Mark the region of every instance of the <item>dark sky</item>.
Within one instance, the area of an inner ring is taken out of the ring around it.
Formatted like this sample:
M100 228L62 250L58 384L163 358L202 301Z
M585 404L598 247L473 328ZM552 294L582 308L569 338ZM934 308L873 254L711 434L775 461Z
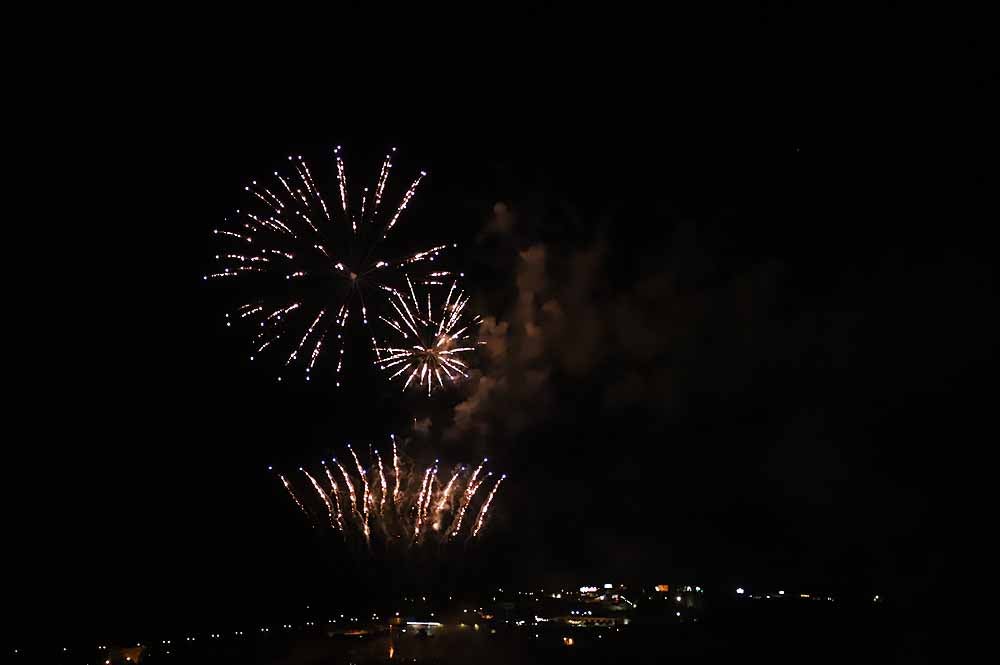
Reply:
M59 92L76 144L54 145L43 156L52 188L35 196L40 208L53 196L69 211L52 217L30 215L21 256L53 256L19 271L16 326L26 342L6 346L17 392L7 398L16 428L8 439L6 541L14 553L8 596L25 627L52 619L102 634L250 617L321 598L350 597L359 562L306 530L265 468L314 460L347 441L381 440L419 418L433 423L421 445L457 461L488 454L510 474L489 540L457 565L471 581L548 580L590 575L696 579L721 585L748 580L835 589L892 589L898 596L941 579L945 547L956 531L952 501L989 403L985 368L992 359L994 283L980 200L983 161L970 128L986 79L974 69L950 72L926 51L866 33L853 52L820 49L766 11L747 19L762 38L743 48L662 49L645 37L625 52L613 49L606 33L551 43L530 29L530 48L514 32L428 45L406 40L389 60L358 63L353 41L297 51L200 34L172 55L131 42L126 49L97 47L93 64L69 65ZM402 164L432 173L407 222L456 241L491 341L475 381L449 399L404 399L357 367L349 391L275 384L271 367L249 366L244 339L220 325L229 296L199 279L216 249L210 230L240 201L241 185L293 151L320 158L332 144L344 144L353 163L370 169L385 146L398 145ZM948 125L929 110L932 83L970 111L969 125Z

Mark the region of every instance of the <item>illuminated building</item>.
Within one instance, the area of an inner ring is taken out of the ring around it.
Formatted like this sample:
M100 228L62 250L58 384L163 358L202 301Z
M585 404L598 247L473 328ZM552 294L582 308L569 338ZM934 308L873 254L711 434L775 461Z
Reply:
M421 621L411 620L405 622L406 630L411 631L419 636L430 636L440 631L443 627L442 623L435 621Z
M553 617L553 621L573 626L584 627L613 627L617 625L625 625L629 621L624 617L593 616L583 615L572 615L566 616Z

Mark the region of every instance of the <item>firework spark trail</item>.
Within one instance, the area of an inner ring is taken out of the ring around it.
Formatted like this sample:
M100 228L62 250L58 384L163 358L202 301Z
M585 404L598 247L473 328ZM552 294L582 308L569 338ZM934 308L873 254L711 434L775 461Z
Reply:
M419 536L422 524L422 508L425 495L433 467L433 464L426 469L421 486L421 491L416 503L416 512L414 532L414 539L420 538Z
M387 490L387 484L383 469L382 459L377 449L373 452L377 460L378 470L381 487L379 512L384 512Z
M461 472L461 466L454 473L442 492L436 508L436 512L439 513L445 509L449 497L455 483Z
M248 316L251 316L256 313L263 310L263 306L259 306L246 310L240 314L240 318L244 318Z
M202 276L205 281L217 279L232 282L236 277L254 278L254 286L269 294L264 313L285 310L292 301L302 310L293 316L279 316L268 321L278 330L266 341L259 336L252 341L255 354L270 348L285 356L286 367L296 361L305 367L304 380L331 348L340 349L336 357L337 387L344 354L344 344L330 344L326 335L332 323L323 313L311 322L303 312L338 313L334 324L346 329L351 308L360 307L361 321L367 324L369 311L376 316L387 304L382 290L389 281L401 279L403 267L431 261L454 244L442 244L397 256L379 256L379 246L407 209L427 173L421 170L406 190L396 208L384 209L395 149L386 153L372 194L357 195L352 206L343 149L337 145L330 161L336 182L325 197L308 163L299 155L289 155L285 172L274 171L271 186L253 180L243 188L249 204L226 218L227 227L213 230L226 247L232 248L234 241L241 243L237 251L221 251L214 257L221 265ZM325 199L332 195L331 203L339 199L343 215L330 213ZM279 279L286 283L281 287L266 281ZM287 291L288 302L277 300ZM248 246L255 248L254 256L244 249ZM355 210L361 200L360 218ZM437 278L449 271L436 271ZM421 281L427 269L420 268ZM303 351L308 342L311 350Z
M363 485L363 496L362 500L363 506L363 530L365 535L366 541L370 539L369 518L369 510L370 496L369 487L366 475L362 466L355 452L349 444L347 447L355 461L357 469Z
M347 187L345 169L343 160L340 154L340 145L334 151L336 160L339 188L344 216L349 218L347 194ZM351 218L352 230L356 233L356 225Z
M383 192L388 175L392 165L391 162L391 155L387 153L381 168L376 188L374 204L372 215L376 214L381 201ZM391 151L395 151L394 147Z
M307 339L311 334L321 319L325 315L326 310L322 309L308 328L305 334L304 334L295 350L289 356L285 364L287 365L295 359Z
M293 164L300 179L310 194L316 194L309 179L303 169L303 161L299 155L299 161Z
M270 314L265 320L269 321L275 317L279 319L283 316L297 309L301 306L301 303L297 302L283 308L280 307Z
M414 195L419 184L422 179L427 173L422 170L419 175L414 181L403 197L403 199L389 223L383 236L384 239L395 225L402 212L403 212Z
M414 254L400 262L399 267L401 267L426 260L433 260L439 253L448 247L447 245L440 245ZM452 248L457 247L457 245L453 243Z
M428 509L432 499L433 493L433 488L436 481L436 477L438 468L438 461L435 460L428 483L426 496L424 502L420 508L422 514L421 523L423 523L427 518Z
M393 503L398 506L400 493L400 467L395 438L392 435L393 462L395 481L395 485L393 493Z
M367 480L367 475L364 470L357 455L350 444L346 445L354 460L358 473L358 474L362 481L363 491L363 495L362 502L366 510L368 505L371 500L371 495Z
M448 308L451 301L451 297L456 287L457 282L453 282L446 297L442 310L444 312L448 311ZM442 316L440 321L436 332L436 336L440 336L444 329L444 316Z
M250 186L246 186L244 190L251 193L255 196L267 206L268 208L276 213L280 214L280 209L256 190L251 188ZM252 184L256 186L256 181L253 181Z
M224 230L214 230L215 234L228 236L250 243L252 242L252 236L244 236L237 233L232 232Z
M295 503L307 518L310 516L305 507L297 497L291 487L284 475L278 475L283 484L285 488Z
M259 353L263 351L274 342L281 338L281 334L275 336L275 338L266 341L255 350ZM254 356L250 356L250 360L254 360Z
M464 517L475 495L488 477L493 474L490 473L471 487L471 490L468 494L468 500L463 503L459 510L458 514L452 527L450 530L451 537L455 537L460 531L463 523Z
M358 514L356 496L353 484L348 474L344 468L335 457L333 461L337 466L344 478L345 483L347 487L353 514Z
M407 275L407 283L415 310L419 313L419 306L412 282ZM403 301L404 307L406 306L405 301Z
M313 350L311 354L310 361L307 367L307 371L311 371L321 350L323 341L324 341L326 335L325 331L317 340Z
M323 467L331 486L331 493L334 499L336 510L336 519L340 531L344 531L343 515L339 498L339 488L329 469L326 465L325 461L321 461Z
M476 524L471 537L475 538L481 530L490 507L495 495L501 484L506 477L504 473L497 481L480 510Z
M461 504L455 521L450 530L451 535L454 536L459 532L466 512L474 496L485 478L476 482L479 475L489 458L484 458L480 465L476 468L468 483L464 492Z
M280 209L285 207L284 202L266 187L262 186L261 189L267 196L270 201L277 204L277 208L271 207L280 212ZM253 186L257 186L256 181L252 181Z
M470 498L471 491L470 493L471 488L475 485L477 478L483 469L486 463L488 462L488 458L484 458L478 467L474 471L470 479L465 492L466 499Z
M295 198L295 196L288 183L286 179L275 170L274 175L281 183L290 197Z
M331 221L331 219L325 202L319 190L316 186L306 162L300 158L301 165L306 177L304 178L309 186L311 191L320 203L327 221Z
M330 502L328 497L319 484L309 472L301 468L300 469L307 477L320 497L327 509L330 522L332 527L337 528L337 523L334 512L333 507Z

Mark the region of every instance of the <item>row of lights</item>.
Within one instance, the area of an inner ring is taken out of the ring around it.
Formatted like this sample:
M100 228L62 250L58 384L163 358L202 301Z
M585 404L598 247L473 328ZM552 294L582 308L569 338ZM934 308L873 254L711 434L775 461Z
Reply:
M822 599L823 597L818 595L814 597L812 594L800 593L798 598L805 599ZM745 589L739 586L736 590L736 594L741 595L745 595L746 593ZM781 597L785 596L785 590L779 590L776 596ZM877 593L873 598L874 603L880 602L880 597ZM832 596L825 596L826 601L832 601L834 600ZM772 598L772 594L766 594L764 597L768 599ZM751 596L754 598L758 598L761 596Z
M222 633L210 633L209 637L213 639L222 639ZM582 587L580 592L596 590L596 587ZM552 595L553 598L561 599L563 590L560 590L560 592ZM193 636L189 636L184 638L186 642L191 642L197 639ZM266 633L270 632L270 627L261 627L260 632ZM246 633L242 631L234 631L234 636L242 636ZM613 588L613 584L605 583L602 588L609 589ZM519 594L530 595L535 595L534 591L528 592L518 592ZM311 621L306 621L305 626L315 626L315 622ZM172 640L163 640L161 644L168 645L172 644ZM293 628L292 624L284 624L283 627L287 629ZM744 590L738 587L737 594L743 594ZM106 645L100 645L98 648L102 650L107 648ZM426 595L419 598L424 602L427 601ZM373 614L371 618L378 620L377 614ZM358 620L355 616L349 619L354 622ZM502 593L503 589L498 586L498 592ZM18 649L14 649L14 654L19 654ZM67 652L69 649L64 647L62 651ZM334 619L330 619L327 623L333 623ZM877 595L874 600L877 602L879 598ZM407 601L411 601L408 597L403 599ZM340 614L340 618L344 618L344 614ZM539 590L540 593L544 593L544 590ZM483 608L477 608L480 612ZM396 612L396 616L399 616L399 612ZM590 615L592 613L588 611L587 614ZM700 591L700 587L695 588ZM783 595L783 591L778 592ZM448 600L452 600L451 595ZM679 602L681 597L677 597ZM432 618L435 613L431 613ZM581 610L580 615L584 614ZM573 614L577 614L574 610ZM467 610L462 611L467 613Z
M223 633L210 633L208 638L215 639L219 639L223 638ZM185 636L184 642L191 642L196 641L196 636ZM166 639L161 641L161 645L172 646L172 640ZM305 621L304 626L315 627L316 621ZM240 637L245 635L245 631L234 631L233 635ZM270 633L270 627L261 627L259 632L266 633ZM294 624L283 624L282 627L286 629L294 629ZM99 645L97 650L104 650L108 648L107 645ZM357 622L358 617L350 617L348 621ZM373 613L372 618L377 620L379 616ZM336 619L329 619L327 623L333 623ZM14 654L19 654L18 649L14 649ZM63 652L67 652L68 648L63 647ZM339 618L343 618L346 616L342 613ZM141 647L141 644L137 644L136 647ZM396 616L400 616L397 611ZM431 616L434 616L432 612Z

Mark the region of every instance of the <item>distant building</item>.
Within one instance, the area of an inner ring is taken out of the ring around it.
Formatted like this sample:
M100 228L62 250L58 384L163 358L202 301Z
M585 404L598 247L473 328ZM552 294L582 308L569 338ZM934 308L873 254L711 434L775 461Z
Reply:
M553 621L573 626L584 627L612 627L628 623L628 619L623 617L593 616L583 615L572 615L566 616L553 617Z

